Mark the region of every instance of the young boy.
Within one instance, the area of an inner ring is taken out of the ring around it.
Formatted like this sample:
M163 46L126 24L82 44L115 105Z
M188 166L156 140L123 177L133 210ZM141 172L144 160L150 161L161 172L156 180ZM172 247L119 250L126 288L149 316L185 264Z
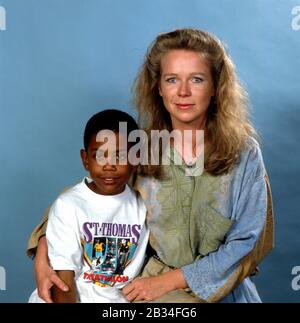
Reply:
M127 122L127 133L139 129L133 118L124 112L116 110L105 110L93 116L87 123L84 134L84 147L81 151L82 162L89 175L81 182L59 196L50 209L48 225L46 235L48 246L48 253L51 265L58 274L70 287L67 293L54 286L52 290L52 297L55 302L127 302L120 289L138 275L143 264L145 252L149 234L145 223L146 209L142 201L127 183L136 168L128 163L127 152L122 149L124 141L129 146L127 134L119 132L119 122ZM107 141L99 141L98 132L107 130ZM36 291L31 296L29 302L41 302ZM115 137L110 142L110 136Z

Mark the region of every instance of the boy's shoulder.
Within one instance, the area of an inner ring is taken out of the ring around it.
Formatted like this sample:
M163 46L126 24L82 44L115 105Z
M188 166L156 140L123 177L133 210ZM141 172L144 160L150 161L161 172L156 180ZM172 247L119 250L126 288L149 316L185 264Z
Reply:
M88 191L90 190L85 183L86 179L83 179L83 180L75 185L66 188L57 198L57 200L60 200L64 202L73 202L75 198L76 200L81 199L89 199L92 197L87 193L91 193ZM126 184L126 195L124 196L126 201L131 200L136 200L140 202L138 203L143 203L142 197L138 191L130 185Z
M66 204L73 204L75 198L75 200L83 196L84 188L83 190L84 181L82 181L70 187L66 187L62 193L58 195L58 196L54 202L54 203L61 202L65 203Z

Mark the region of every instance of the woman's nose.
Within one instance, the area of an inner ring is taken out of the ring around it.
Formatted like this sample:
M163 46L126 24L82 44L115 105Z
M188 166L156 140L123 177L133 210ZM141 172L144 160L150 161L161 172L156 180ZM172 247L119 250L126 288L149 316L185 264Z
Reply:
M190 86L188 82L189 81L182 81L179 86L178 89L178 95L181 96L189 96L191 95L191 91Z

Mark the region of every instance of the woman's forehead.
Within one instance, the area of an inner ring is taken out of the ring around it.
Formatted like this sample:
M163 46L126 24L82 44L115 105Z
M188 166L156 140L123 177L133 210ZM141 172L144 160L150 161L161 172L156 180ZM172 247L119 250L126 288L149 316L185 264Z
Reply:
M183 71L187 71L192 74L196 74L205 72L210 71L210 65L209 61L205 58L203 54L199 52L188 50L184 50L178 49L180 50L172 50L163 56L161 60L161 68L163 73L166 74L171 73L175 74Z

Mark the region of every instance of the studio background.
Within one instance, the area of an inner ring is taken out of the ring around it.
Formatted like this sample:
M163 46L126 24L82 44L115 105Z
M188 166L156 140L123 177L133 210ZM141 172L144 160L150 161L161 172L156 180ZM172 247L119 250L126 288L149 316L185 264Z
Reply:
M260 266L261 273L255 280L263 302L299 302L300 292L292 289L292 269L300 264L300 220L298 212L300 192L299 183L300 148L299 144L300 122L299 92L300 78L300 29L300 18L296 17L300 1L278 0L55 0L0 0L0 15L2 22L0 33L0 173L0 265L6 276L0 287L0 302L26 302L34 287L33 262L25 256L27 241L33 228L40 220L45 209L65 187L77 183L85 174L80 161L79 151L82 146L83 127L91 115L105 108L117 108L135 114L131 101L131 86L148 46L158 33L181 27L194 27L213 32L227 44L229 52L236 65L239 76L249 93L252 105L253 121L261 136L263 156L272 186L276 225L276 249L268 255Z

